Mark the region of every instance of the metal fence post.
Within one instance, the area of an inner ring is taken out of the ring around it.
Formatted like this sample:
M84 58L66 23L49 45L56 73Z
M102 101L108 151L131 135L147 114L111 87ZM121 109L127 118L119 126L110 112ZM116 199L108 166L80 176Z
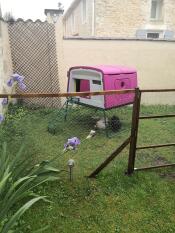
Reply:
M140 108L141 96L141 92L139 88L136 88L135 91L135 95L133 108L132 119L131 136L130 147L129 154L128 167L127 174L130 175L134 172L134 168L135 162L136 152L137 138L138 132L139 118Z

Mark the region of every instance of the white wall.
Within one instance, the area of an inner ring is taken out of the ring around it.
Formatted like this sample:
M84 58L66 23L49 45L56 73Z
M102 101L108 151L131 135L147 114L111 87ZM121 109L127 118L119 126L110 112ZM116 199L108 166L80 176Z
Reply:
M10 91L6 84L7 82L7 81L12 73L12 64L10 48L8 32L8 26L5 22L1 21L0 22L0 93L6 93ZM0 113L2 113L2 108L1 101L3 100L0 100Z

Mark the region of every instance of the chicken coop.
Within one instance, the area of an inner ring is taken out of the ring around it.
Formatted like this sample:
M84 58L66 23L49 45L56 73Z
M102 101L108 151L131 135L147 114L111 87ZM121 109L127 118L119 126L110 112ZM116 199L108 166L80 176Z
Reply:
M68 72L67 92L98 92L112 90L116 90L133 89L137 87L137 73L136 69L120 66L98 65L100 66L79 66L71 67ZM119 94L121 95L114 94L98 96L79 97L67 100L67 105L66 110L69 105L69 103L73 102L77 104L95 108L100 109L104 111L104 118L106 119L105 111L126 105L132 104L134 100L134 93L128 93L126 94ZM67 109L66 111L66 118L67 116Z

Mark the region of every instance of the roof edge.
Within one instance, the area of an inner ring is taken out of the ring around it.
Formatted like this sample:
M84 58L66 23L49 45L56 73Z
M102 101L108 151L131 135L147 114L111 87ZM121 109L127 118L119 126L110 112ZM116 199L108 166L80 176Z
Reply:
M121 65L100 65L90 66L92 65L87 66L81 65L83 66L74 66L69 69L69 74L72 70L81 69L90 70L94 70L99 72L103 74L103 75L107 75L111 74L109 75L122 74L128 74L137 73L137 69L133 67Z
M48 14L46 13L53 12L63 14L64 12L64 10L62 9L44 9L45 16L46 15Z

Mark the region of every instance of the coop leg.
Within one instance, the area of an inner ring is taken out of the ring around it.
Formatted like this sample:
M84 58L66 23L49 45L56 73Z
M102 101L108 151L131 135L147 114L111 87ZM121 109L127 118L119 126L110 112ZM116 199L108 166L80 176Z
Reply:
M104 118L105 128L106 136L109 137L108 127L106 115L106 111L104 109L103 114L104 112Z
M66 106L64 118L65 122L67 120L68 108L69 101L67 99L66 104Z

